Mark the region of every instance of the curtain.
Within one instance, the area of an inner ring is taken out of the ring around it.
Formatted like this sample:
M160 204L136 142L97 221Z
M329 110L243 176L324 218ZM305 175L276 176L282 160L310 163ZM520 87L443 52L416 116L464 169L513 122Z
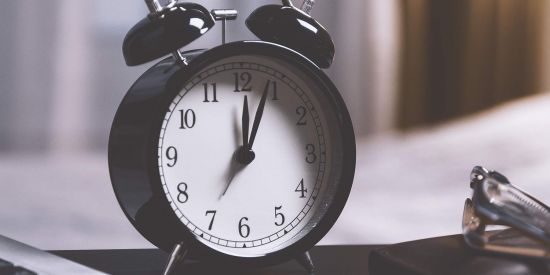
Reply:
M474 0L458 1L415 0L402 2L403 51L401 61L401 72L399 94L398 126L403 129L440 122L488 108L505 101L532 94L539 93L549 88L544 79L544 67L545 61L543 37L547 36L545 18L549 7L547 1L506 1L492 0L478 1Z

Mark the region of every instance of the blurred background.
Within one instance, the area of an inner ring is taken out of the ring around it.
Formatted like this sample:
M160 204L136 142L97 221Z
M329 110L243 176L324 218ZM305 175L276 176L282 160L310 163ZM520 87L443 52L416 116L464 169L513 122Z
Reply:
M345 1L318 0L312 15L333 35L337 52L333 65L327 72L339 88L350 110L357 137L358 162L352 195L337 224L321 243L326 244L390 243L460 232L463 201L469 194L468 183L470 168L479 164L501 171L517 184L545 201L550 202L550 96L546 91L550 90L550 1L355 0ZM0 2L0 233L45 249L123 248L151 246L131 227L118 206L110 185L106 155L109 129L117 107L128 88L153 63L127 68L122 57L121 45L126 32L148 12L143 1L129 0L110 1L20 0ZM228 41L256 39L245 27L244 20L257 7L278 1L200 0L208 8L234 8L239 11L239 19L228 24ZM221 43L220 25L184 49L209 48Z

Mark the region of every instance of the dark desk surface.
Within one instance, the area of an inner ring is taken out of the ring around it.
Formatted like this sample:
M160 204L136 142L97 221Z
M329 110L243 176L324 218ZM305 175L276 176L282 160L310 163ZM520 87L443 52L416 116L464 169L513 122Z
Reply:
M64 251L53 251L53 253L76 262L86 265L107 273L121 275L161 274L167 259L167 253L156 249L129 249L127 250L86 250ZM356 246L317 246L312 249L311 254L316 267L315 272L316 275L330 274L367 274L368 257L371 250L382 246L364 245L358 245ZM290 261L276 266L261 269L232 271L224 269L222 274L308 274L305 270L294 261ZM207 267L196 263L186 264L183 274L187 275L192 274L221 274L220 270L206 269Z

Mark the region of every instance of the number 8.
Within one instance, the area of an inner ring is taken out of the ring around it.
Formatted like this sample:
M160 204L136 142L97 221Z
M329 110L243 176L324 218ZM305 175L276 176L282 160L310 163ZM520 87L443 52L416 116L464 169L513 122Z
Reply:
M187 202L189 197L187 191L188 187L186 183L185 182L181 182L177 187L179 194L178 192L177 200L181 203L185 203ZM185 199L182 199L183 198Z

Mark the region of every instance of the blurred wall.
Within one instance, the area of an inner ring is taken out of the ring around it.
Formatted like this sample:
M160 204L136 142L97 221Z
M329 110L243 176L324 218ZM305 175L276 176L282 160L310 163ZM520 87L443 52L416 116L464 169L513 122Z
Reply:
M118 104L129 87L152 63L134 67L125 66L121 50L122 41L127 31L148 12L143 1L129 0L112 1L108 0L86 1L58 0L41 1L37 0L0 1L0 152L35 153L61 153L106 150L109 128ZM346 2L319 0L312 14L332 33L337 50L334 65L327 72L339 88L350 109L357 134L361 135L392 128L393 122L398 44L398 15L397 1L354 0ZM240 12L238 20L228 23L228 40L256 39L245 27L244 20L253 10L261 5L279 3L271 0L253 1L226 0L222 1L198 1L208 8L236 8ZM184 49L213 47L220 43L220 25ZM299 0L294 5L302 5Z
M336 1L318 0L313 14L332 34L337 49L334 64L327 72L339 88L350 110L357 136L374 135L399 128L404 129L440 122L474 112L514 98L547 90L550 84L546 76L550 71L549 31L549 1L517 1L365 0ZM127 31L148 12L143 1L127 0L111 1L21 0L0 2L0 152L55 153L105 151L111 122L118 105L128 88L152 63L134 67L125 66L121 51L122 41ZM244 20L257 6L279 2L274 0L249 1L229 0L217 1L199 1L208 8L237 8L240 13L238 20L228 23L228 40L256 39L245 27ZM220 43L220 26L215 27L203 37L184 49L213 47Z

